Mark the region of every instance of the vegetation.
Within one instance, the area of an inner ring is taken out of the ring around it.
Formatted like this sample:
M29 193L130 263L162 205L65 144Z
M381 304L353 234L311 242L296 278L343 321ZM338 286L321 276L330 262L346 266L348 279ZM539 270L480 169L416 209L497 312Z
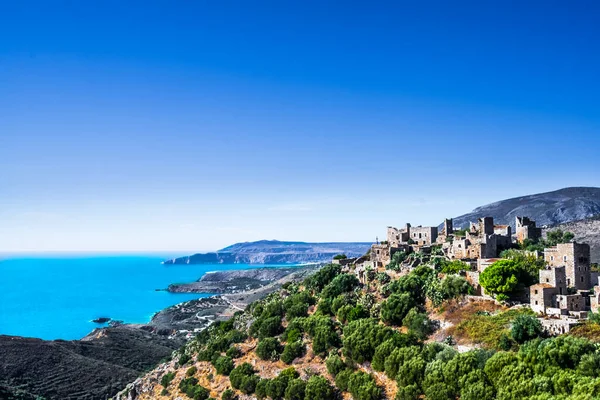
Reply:
M185 354L188 363L193 359L211 363L218 374L229 375L230 388L221 393L221 400L235 400L240 394L253 395L262 400L338 400L342 392L356 400L381 400L389 393L389 387L397 387L396 400L411 399L511 400L516 399L545 400L586 400L600 397L600 346L600 316L593 313L588 323L573 330L573 334L554 338L545 338L540 323L531 310L525 308L508 310L500 305L478 305L461 309L466 302L450 301L472 292L472 288L460 274L467 266L417 254L422 265L399 277L393 278L385 272L373 273L367 284L361 284L353 274L342 273L337 265L327 265L300 284L288 284L284 290L267 296L227 322L217 322L201 333L180 352L180 360ZM530 279L540 266L539 260L518 249L505 253L507 259L488 267L480 279L485 288L497 296L514 293L523 279ZM196 366L191 366L177 387L190 398L208 400L209 392L198 383ZM442 314L445 309L460 310L448 317L454 325L446 331L447 341L428 343L439 324L431 316ZM478 349L459 354L452 346L456 341L478 345ZM160 378L165 390L177 376L173 371ZM328 374L313 366L323 360ZM256 371L273 378L262 380ZM370 368L379 373L376 380ZM270 366L275 372L264 373ZM254 368L246 359L257 363ZM283 363L292 365L282 369Z

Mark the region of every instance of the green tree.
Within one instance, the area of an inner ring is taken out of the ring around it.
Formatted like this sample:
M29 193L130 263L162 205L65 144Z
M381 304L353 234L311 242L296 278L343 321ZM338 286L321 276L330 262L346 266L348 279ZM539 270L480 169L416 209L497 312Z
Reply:
M403 320L403 325L408 328L410 332L418 338L422 340L426 339L434 330L434 324L429 318L427 314L419 312L417 308L412 308Z
M574 235L572 232L564 231L560 229L554 229L556 230L549 231L546 236L546 239L544 243L547 247L551 247L561 243L568 243L574 239Z
M306 384L305 395L305 400L335 400L335 393L333 388L330 384L328 380L323 377L319 376L311 376Z
M277 360L282 350L281 344L279 342L276 338L267 337L259 341L259 342L256 348L256 353L261 359L266 360Z
M306 391L306 382L300 379L294 379L289 382L284 395L285 400L304 400Z
M298 341L289 343L285 346L283 351L281 355L281 360L287 364L291 364L295 359L303 356L305 352L305 345L300 341Z
M524 268L522 263L512 259L504 259L496 262L484 270L480 276L480 283L488 294L499 295L508 295L514 292L517 288L520 282L526 285L531 284L531 277Z
M357 371L350 376L348 383L348 390L352 395L354 400L377 400L381 398L382 394L381 388L377 386L376 382L372 375L365 373L361 371Z
M229 375L230 373L234 368L233 360L229 357L225 356L222 356L217 358L214 364L217 373L223 375Z
M512 338L518 343L523 343L527 341L538 337L542 335L543 330L542 326L540 322L536 317L522 314L516 317L512 324L511 333Z
M381 310L381 317L384 322L396 325L401 325L403 320L411 309L417 305L412 295L408 293L404 293L400 294L392 294L387 300L382 303Z

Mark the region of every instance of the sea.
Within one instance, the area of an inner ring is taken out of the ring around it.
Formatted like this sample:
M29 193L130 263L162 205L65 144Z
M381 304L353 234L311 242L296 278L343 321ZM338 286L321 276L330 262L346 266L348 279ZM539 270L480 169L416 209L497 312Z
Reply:
M95 328L107 325L94 323L94 319L105 317L130 323L147 323L156 312L173 305L198 298L210 296L210 294L176 294L163 291L169 284L191 282L200 279L206 272L263 267L259 265L236 264L170 265L161 264L166 258L156 255L146 256L118 255L112 256L62 255L58 256L0 256L0 335L10 335L39 338L49 340L59 339L70 340L81 339Z

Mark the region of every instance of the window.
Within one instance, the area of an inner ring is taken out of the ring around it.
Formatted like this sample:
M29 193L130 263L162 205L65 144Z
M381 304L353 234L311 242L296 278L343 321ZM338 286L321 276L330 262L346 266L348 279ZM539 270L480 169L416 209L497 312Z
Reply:
M581 282L585 281L584 280L584 278L582 275L580 278Z
M537 295L538 294L538 290L535 290L535 294ZM537 302L536 301L536 303L537 303Z
M550 281L549 278L546 278L546 282L549 282Z
M538 301L536 299L535 304L538 305Z
M422 234L420 232L419 235L419 239L422 238Z
M567 259L567 256L565 256L567 255L563 256L563 261L565 261L566 263Z
M552 261L554 261L554 256L551 256L550 259Z

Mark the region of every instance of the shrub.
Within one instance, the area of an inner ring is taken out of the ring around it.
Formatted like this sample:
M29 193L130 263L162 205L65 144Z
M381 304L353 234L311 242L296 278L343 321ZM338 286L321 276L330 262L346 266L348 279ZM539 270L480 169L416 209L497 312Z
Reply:
M336 354L332 355L330 355L326 360L326 364L327 370L331 375L335 377L338 373L346 369L346 366L343 360Z
M256 354L263 360L275 360L279 359L279 356L282 350L281 345L277 339L268 337L261 340L258 344L256 350Z
M348 324L344 329L344 336L343 341L344 351L344 355L358 363L362 363L366 361L370 361L373 357L376 348L386 340L392 337L393 333L392 329L379 324L375 319L359 319Z
M218 374L225 375L229 375L234 368L234 364L232 358L226 356L222 356L218 358L217 358L214 364L215 367Z
M339 295L343 293L352 291L356 287L360 284L357 277L353 274L344 273L335 277L323 290L321 294L322 298L334 298Z
M330 264L323 267L314 274L305 280L305 286L308 288L319 292L337 276L341 273L341 266L333 264Z
M178 361L179 366L182 366L189 362L191 358L188 354L185 353L181 355Z
M496 262L484 270L480 276L480 284L488 294L499 295L501 294L506 296L514 292L520 283L526 285L530 285L533 281L524 264L514 259L504 259Z
M306 385L305 394L305 400L335 400L335 395L333 387L330 384L326 378L319 376L312 376L308 381Z
M288 343L285 347L281 356L282 361L287 364L291 364L295 359L303 356L305 352L305 345L300 341L295 341L297 342Z
M350 379L354 372L350 369L345 369L341 371L335 376L335 383L338 389L342 391L347 391L349 382Z
M542 326L539 320L533 316L527 315L518 315L513 322L511 333L514 340L518 343L522 343L540 336L542 334L543 330Z
M229 376L230 382L233 388L241 391L246 394L250 394L254 392L260 378L254 374L255 372L251 364L247 363L243 363L232 370Z
M242 353L240 349L238 347L234 346L227 350L226 355L226 356L231 358L234 359L241 357Z
M417 305L411 294L407 293L400 294L393 294L385 301L383 303L381 307L381 317L384 322L396 325L401 325L403 320L411 309Z
M429 319L427 314L421 313L415 308L414 308L409 311L407 315L403 321L403 325L408 328L410 332L414 334L417 337L422 340L428 337L434 331L434 327L433 322Z
M234 391L229 388L222 392L221 400L236 400L237 398L237 396Z
M196 374L197 370L198 369L194 366L188 368L186 372L186 376L189 377L190 377Z
M351 375L348 384L348 390L352 395L354 400L376 400L380 399L382 395L382 391L380 387L378 387L372 375L365 373L361 371L357 371Z
M164 374L161 379L161 385L166 388L167 387L168 387L175 377L176 376L175 372L171 372Z
M284 395L285 400L304 400L306 391L306 384L303 380L299 379L294 379L289 382Z

